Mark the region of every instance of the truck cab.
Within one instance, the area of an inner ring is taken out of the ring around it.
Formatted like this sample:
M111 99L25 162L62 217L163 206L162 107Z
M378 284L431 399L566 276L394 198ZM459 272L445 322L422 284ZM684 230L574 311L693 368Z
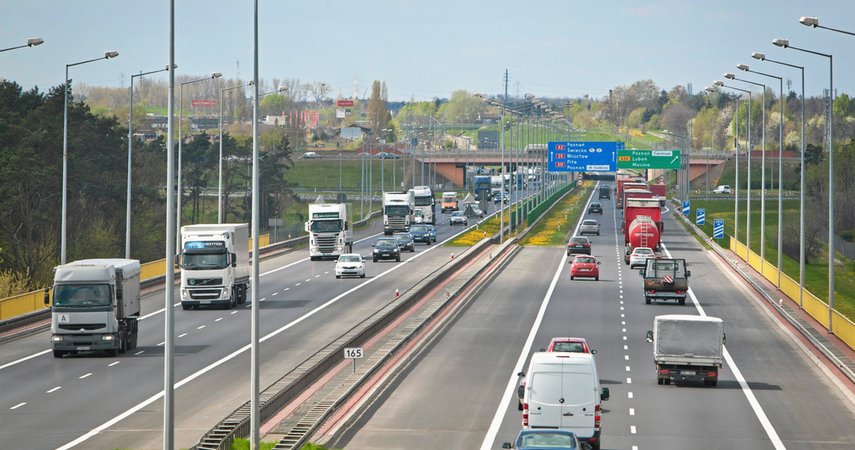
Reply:
M645 266L641 268L640 275L643 279L644 296L646 304L651 304L652 300L677 300L680 305L685 305L688 287L688 279L691 275L690 271L686 269L686 259L668 258L648 258Z
M443 192L441 200L441 212L443 213L457 211L459 210L457 192Z

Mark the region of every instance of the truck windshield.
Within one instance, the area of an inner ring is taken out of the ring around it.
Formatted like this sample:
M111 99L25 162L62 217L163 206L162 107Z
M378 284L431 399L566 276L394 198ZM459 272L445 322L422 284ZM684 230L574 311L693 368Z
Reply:
M442 202L455 202L457 201L457 197L455 196L443 196L442 198Z
M390 216L406 216L410 214L410 210L409 206L403 205L391 205L385 207L385 215Z
M228 254L224 252L222 253L206 253L202 254L184 253L182 256L182 269L189 270L204 270L223 269L229 266Z
M337 219L335 220L318 220L312 221L310 228L311 232L318 233L337 233L342 230L341 221Z
M90 285L76 284L74 285L57 285L55 289L53 301L55 306L90 307L108 306L112 304L112 298L110 286L106 284L96 284Z
M429 196L424 196L420 197L415 197L415 205L418 206L429 206L433 204L433 198Z

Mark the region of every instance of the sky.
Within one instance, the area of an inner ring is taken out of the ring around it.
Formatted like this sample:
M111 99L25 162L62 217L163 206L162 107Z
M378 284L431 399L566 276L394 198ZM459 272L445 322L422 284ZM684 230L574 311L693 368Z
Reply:
M390 100L426 100L449 97L456 89L493 94L502 92L504 71L508 70L508 93L516 97L529 93L542 97L605 97L611 88L650 78L663 90L691 83L693 92L701 91L727 72L778 89L778 80L736 70L736 64L748 64L751 69L782 77L800 92L800 70L752 59L751 52L764 52L768 58L806 67L806 96L820 95L829 84L829 58L772 46L772 38L788 38L792 46L834 55L834 77L836 93L855 94L855 37L799 24L799 16L818 16L821 25L855 32L853 0L429 0L313 0L305 1L259 0L259 78L293 78L305 82L323 82L331 86L330 97L367 97L373 80L386 82ZM0 53L0 77L16 82L26 89L37 86L43 91L62 84L66 64L97 58L110 50L120 51L118 58L71 67L70 78L91 86L128 87L130 75L164 68L169 62L169 0L0 0L0 49L24 44L29 37L43 37L44 45ZM253 0L174 0L176 75L199 76L221 71L227 78L253 79ZM750 85L733 80L732 86L752 89ZM168 78L163 72L152 77Z

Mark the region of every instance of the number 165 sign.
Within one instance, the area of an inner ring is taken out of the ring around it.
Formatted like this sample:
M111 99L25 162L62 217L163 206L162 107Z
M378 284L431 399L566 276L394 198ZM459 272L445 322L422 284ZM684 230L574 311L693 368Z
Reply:
M354 348L344 348L344 359L362 359L364 356L363 347L356 347Z

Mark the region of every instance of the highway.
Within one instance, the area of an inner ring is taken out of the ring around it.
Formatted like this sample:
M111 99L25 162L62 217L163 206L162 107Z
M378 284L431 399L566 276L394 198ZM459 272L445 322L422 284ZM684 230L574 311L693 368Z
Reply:
M138 349L115 358L93 355L55 359L48 350L49 330L0 346L0 378L13 388L0 391L0 432L9 442L26 443L27 448L154 448L162 447L163 328L163 292L161 288L144 298ZM366 279L334 279L333 261L310 262L305 250L290 253L261 262L261 386L266 386L386 302L394 301L395 288L404 292L431 270L448 260L456 248L417 243L416 253L403 253L401 264L392 261L368 262ZM249 398L249 303L230 310L184 310L176 306L176 401L176 449L194 445L202 434ZM354 251L370 256L370 245L382 232L382 220L376 220L372 228L358 232ZM437 238L440 242L463 230L459 227L448 227L446 215L440 215Z
M682 307L673 302L644 305L639 275L622 263L623 238L615 226L617 216L612 203L606 200L601 221L603 235L592 237L594 253L602 261L600 281L570 280L563 249L523 248L509 266L481 293L437 342L401 375L365 413L331 445L336 448L368 449L501 448L501 442L512 441L522 424L515 395L517 372L526 368L530 353L545 347L553 336L585 336L595 350L602 385L610 388L611 399L603 404L603 449L855 449L855 402L851 393L837 384L785 329L776 322L736 275L713 255L705 251L669 214L665 218L664 243L672 256L685 258L691 263L693 300ZM728 354L718 387L657 385L652 362L652 345L644 340L656 314L706 314L724 319Z

